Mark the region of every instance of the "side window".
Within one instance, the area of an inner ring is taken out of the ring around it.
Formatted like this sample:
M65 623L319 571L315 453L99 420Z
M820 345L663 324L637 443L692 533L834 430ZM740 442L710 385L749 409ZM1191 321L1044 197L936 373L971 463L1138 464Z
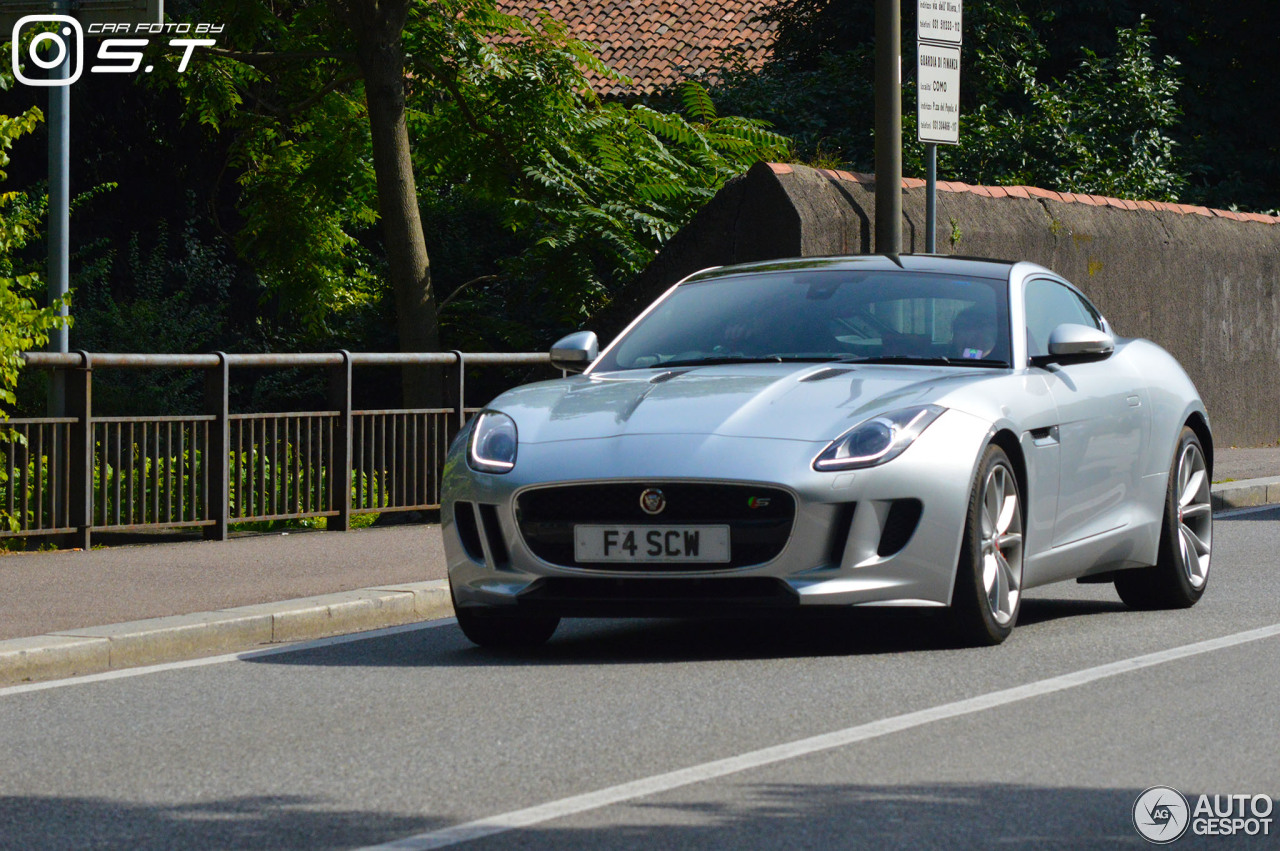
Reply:
M1084 325L1102 330L1102 320L1096 309L1072 290L1058 282L1046 279L1034 279L1026 285L1025 294L1028 343L1028 355L1033 356L1046 355L1049 337L1053 330L1059 325L1068 323Z

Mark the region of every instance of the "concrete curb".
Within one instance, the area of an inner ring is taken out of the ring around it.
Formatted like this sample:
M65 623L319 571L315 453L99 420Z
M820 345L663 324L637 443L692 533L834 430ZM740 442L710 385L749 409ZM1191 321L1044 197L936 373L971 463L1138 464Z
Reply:
M0 641L0 686L47 680L249 650L271 644L295 642L449 617L454 613L446 580L372 587L345 592L203 613L166 617L58 632L45 635Z
M1280 504L1280 477L1259 478L1211 485L1211 504L1214 511L1220 511L1276 504Z

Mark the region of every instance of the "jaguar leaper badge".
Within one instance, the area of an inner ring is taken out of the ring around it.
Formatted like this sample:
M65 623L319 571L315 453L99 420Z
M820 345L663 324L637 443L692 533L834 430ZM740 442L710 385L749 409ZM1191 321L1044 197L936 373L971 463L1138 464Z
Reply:
M651 515L656 515L662 513L668 504L665 496L661 490L656 488L647 488L640 494L640 506L645 513Z

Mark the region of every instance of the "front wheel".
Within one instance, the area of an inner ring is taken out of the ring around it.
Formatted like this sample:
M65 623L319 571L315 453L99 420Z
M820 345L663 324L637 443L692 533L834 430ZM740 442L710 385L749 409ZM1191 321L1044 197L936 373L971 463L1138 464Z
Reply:
M951 617L954 633L964 644L993 645L1003 642L1011 632L1019 612L1023 574L1023 514L1019 489L1012 462L999 446L991 445L985 451L972 486L964 534L952 598Z
M1201 443L1192 429L1184 427L1173 461L1166 496L1157 565L1152 567L1122 571L1116 576L1115 585L1121 599L1131 608L1146 610L1188 608L1198 602L1207 587L1212 541L1212 510L1210 498L1210 477Z

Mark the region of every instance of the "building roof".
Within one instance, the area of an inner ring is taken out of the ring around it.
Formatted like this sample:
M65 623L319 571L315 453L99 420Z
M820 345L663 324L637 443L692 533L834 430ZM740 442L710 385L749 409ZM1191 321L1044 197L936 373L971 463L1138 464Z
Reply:
M632 80L630 87L614 81L593 79L600 94L613 96L650 93L686 78L711 78L727 53L738 52L749 68L760 67L772 51L776 25L759 20L777 0L539 0L496 0L499 10L534 21L542 11L567 24L571 36L597 45L602 62Z

